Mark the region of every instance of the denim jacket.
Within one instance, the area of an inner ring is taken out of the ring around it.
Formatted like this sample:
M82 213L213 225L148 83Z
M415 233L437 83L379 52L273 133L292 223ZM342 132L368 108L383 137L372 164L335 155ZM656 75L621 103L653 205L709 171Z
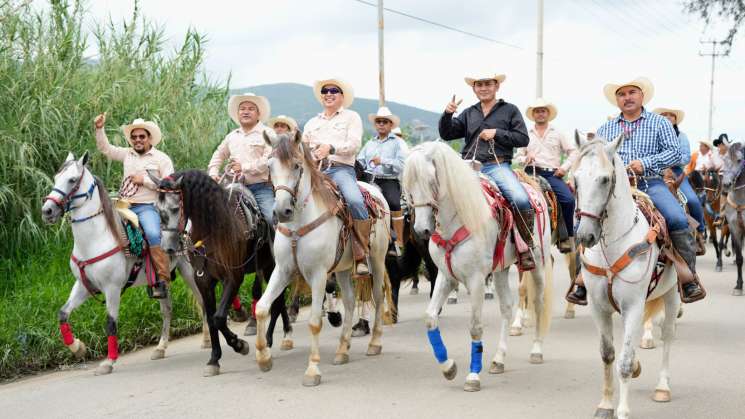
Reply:
M393 134L389 134L387 138L381 141L377 136L369 140L364 146L357 156L357 160L364 168L366 173L373 174L376 178L387 179L398 179L403 172L404 162L408 154L408 148L405 142ZM379 156L381 160L381 165L376 165L370 161L374 156Z

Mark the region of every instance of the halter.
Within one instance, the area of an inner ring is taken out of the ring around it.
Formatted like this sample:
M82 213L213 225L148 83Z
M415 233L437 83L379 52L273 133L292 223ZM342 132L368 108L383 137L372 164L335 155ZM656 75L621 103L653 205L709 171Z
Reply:
M271 180L271 174L269 180L272 185L275 192L279 190L284 191L290 194L291 198L291 205L296 208L297 202L297 196L301 180L304 174L304 166L301 161L299 165L300 171L296 181L293 187L291 189L288 185L276 184ZM304 145L300 144L301 153L303 153L303 146Z
M582 217L587 217L595 220L600 223L607 218L607 207L610 201L611 197L615 196L616 174L616 169L615 162L614 158L611 162L612 168L612 172L610 184L608 194L605 200L601 210L600 214L595 214L588 211L581 210L578 206L575 212L577 217L581 220Z
M61 198L54 197L51 193L44 198L42 202L51 201L61 209L65 213L66 213L81 206L72 207L73 202L78 199L85 198L85 200L90 200L97 185L95 181L91 184L87 192L76 194L80 187L83 178L87 169L83 165L83 171L69 192L65 192L55 187L52 188L52 192L55 192L61 196ZM65 169L70 163L68 163L62 167L58 173Z
M161 193L171 193L179 195L179 218L177 228L163 227L160 229L165 232L173 232L177 234L183 234L185 230L186 225L186 221L184 216L183 195L183 191L180 189L160 188L160 187L156 190ZM171 176L168 176L163 179L164 180L175 181Z

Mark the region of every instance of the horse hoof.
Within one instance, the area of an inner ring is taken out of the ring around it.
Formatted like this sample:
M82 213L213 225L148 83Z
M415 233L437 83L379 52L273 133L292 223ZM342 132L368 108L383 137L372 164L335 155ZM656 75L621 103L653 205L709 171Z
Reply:
M418 295L419 291L419 289L417 288L411 288L410 292L408 293L411 295Z
M541 353L531 353L530 355L529 362L532 364L543 364L543 354Z
M645 349L654 349L655 347L655 342L653 338L651 339L642 339L640 344L640 348Z
M671 394L670 390L661 390L657 389L657 391L656 389L652 398L655 402L660 402L662 403L671 401Z
M83 359L87 353L87 348L86 346L83 342L76 338L73 343L69 347L74 357L79 360L79 359Z
M207 365L203 371L203 377L210 377L219 375L220 371L220 369L219 365Z
M267 372L271 370L273 366L273 362L272 358L267 359L269 360L263 361L259 361L258 363L259 367L262 372Z
M342 316L340 312L328 312L328 318L329 322L333 327L337 327L341 326L342 322Z
M111 374L113 370L113 365L106 363L107 364L103 364L99 365L95 372L95 376L106 375Z
M240 339L238 340L240 347L236 352L240 353L242 355L248 355L250 350L250 346L249 345L246 341Z
M465 384L464 385L464 391L469 392L475 392L480 391L481 387L480 384L480 380L466 380Z
M455 362L453 360L453 363L451 367L447 370L443 372L444 377L448 380L452 380L456 377L457 373L457 366Z
M449 305L457 304L457 298L448 297L447 302L448 306Z
M638 378L640 375L642 371L642 368L640 363L637 358L637 360L634 360L632 374L632 378Z
M504 363L500 363L492 362L488 372L491 374L500 374L504 373L505 369Z
M304 375L302 384L307 387L311 387L318 386L321 382L321 375L319 374L320 375L315 375L311 376L307 375Z
M512 336L520 336L524 333L522 333L522 328L520 327L511 327L510 330L509 335Z
M743 289L739 288L735 288L734 290L733 288L732 295L735 296L743 296Z
M338 353L340 354L336 354L335 359L334 357L333 365L340 365L347 364L349 361L349 355L346 353Z
M566 311L564 315L564 318L567 319L574 319L575 317L575 311Z
M484 297L486 301L487 300L493 300L494 298L494 294L490 292L486 292Z
M678 319L682 318L684 311L682 304L681 306L680 304L679 309L677 315L677 319Z
M244 336L255 336L257 333L257 328L255 324L251 324L247 325L244 332Z
M615 417L615 413L613 409L605 409L599 408L595 410L594 419L614 419Z
M292 340L288 339L283 339L281 343L280 350L286 351L288 350L292 350L294 347L294 343Z
M382 350L382 345L372 345L372 344L368 346L368 349L366 355L369 356L375 356L381 354Z
M156 360L163 359L165 356L165 350L163 349L156 349L152 352L151 356L151 360Z

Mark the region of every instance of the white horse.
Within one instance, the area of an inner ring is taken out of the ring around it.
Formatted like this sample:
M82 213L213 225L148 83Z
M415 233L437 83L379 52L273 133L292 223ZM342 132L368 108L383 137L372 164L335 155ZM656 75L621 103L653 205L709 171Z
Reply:
M108 356L97 366L96 375L111 373L118 356L117 326L121 294L125 288L130 272L136 260L125 256L119 234L119 216L114 212L103 183L87 169L88 155L87 151L78 161L71 152L54 178L54 187L45 200L41 210L44 222L55 223L69 211L74 242L70 263L70 268L76 280L66 302L59 312L59 321L63 342L77 358L83 358L87 350L86 345L73 335L68 319L71 313L98 290L104 295L107 313ZM169 341L172 304L170 296L159 300L163 319L160 341L151 356L153 360L164 358ZM184 256L173 258L171 265L177 267L183 278L192 291L201 308L202 300L195 283L191 266ZM132 286L146 285L144 265ZM206 325L203 325L202 347L208 347L209 337L206 333Z
M334 271L341 290L345 312L339 345L334 360L334 364L346 364L349 360L355 296L350 274L354 266L351 248L351 238L343 247L340 259L337 259L337 248L343 223L333 212L337 205L335 196L323 183L324 175L318 170L307 145L302 143L300 135L274 134L270 129L264 132L265 141L274 147L274 155L270 162L271 179L276 189L275 215L279 222L274 243L276 265L265 291L256 307L257 328L256 359L263 372L272 368L271 352L267 345L265 337L270 304L288 285L298 272L311 287L312 299L309 327L311 332L311 352L302 385L315 386L321 383L319 336L321 328L322 307L327 278ZM371 338L366 355L377 355L381 353L383 294L383 286L385 278L385 258L390 239L388 207L380 191L365 183L358 183L384 205L385 216L376 220L372 228L369 265L372 276L372 293L375 315Z
M580 218L577 233L578 240L585 248L581 270L589 295L592 316L600 333L602 359L605 369L602 399L595 413L595 418L613 418L613 362L615 358L613 339L612 316L615 310L609 299L608 276L612 278L612 294L623 321L623 343L617 367L620 378L620 394L617 413L619 419L627 419L630 414L628 399L630 378L639 376L642 368L635 355L635 347L640 341L643 319L651 318L664 308L665 316L662 326L662 339L664 343L662 366L653 399L660 402L671 400L669 377L669 354L675 331L675 322L680 302L677 290L676 274L672 267L668 266L654 291L648 296L648 287L660 250L655 242L644 251L639 252L628 265L615 274L599 275L587 270L589 265L607 270L634 246L646 246L649 224L636 206L625 167L616 152L624 141L623 134L609 143L599 138L590 142L576 134L575 138L580 148L580 153L574 170L576 182L578 207Z
M508 281L509 268L516 260L515 245L501 233L499 221L495 219L483 193L478 176L449 146L440 142L427 142L413 148L407 158L404 173L404 188L415 211L415 230L419 235L437 233L451 243L452 249L448 252L430 240L429 251L439 270L434 293L425 314L428 336L436 358L446 379L452 380L457 372L455 361L449 357L440 335L438 314L449 293L459 281L468 289L472 305L470 333L472 338L470 371L463 386L466 391L479 391L483 346L481 339L483 328L481 320L485 281L490 274L500 301L501 328L498 346L489 370L493 374L503 373L507 346L506 342L512 315L512 298ZM550 310L545 310L544 301L551 298L551 291L545 287L544 273L552 268L549 250L551 233L549 225L540 233L536 222L533 234L541 245L535 257L537 263L544 259L544 264L538 263L531 276L535 286L536 333L530 355L531 363L543 363L542 342L550 324ZM501 239L504 246L503 260L494 267L494 251ZM453 246L453 239L464 227L471 234ZM543 221L548 221L547 214L537 213L537 217L544 216Z

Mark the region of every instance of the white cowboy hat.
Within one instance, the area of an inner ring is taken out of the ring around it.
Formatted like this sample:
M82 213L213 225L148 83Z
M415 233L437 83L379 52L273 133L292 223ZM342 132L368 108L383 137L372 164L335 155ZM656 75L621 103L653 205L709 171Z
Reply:
M400 127L398 126L391 130L391 134L392 133L400 138L404 139L403 138L403 133Z
M270 119L267 124L269 127L274 128L275 124L279 123L283 123L287 125L291 130L296 131L299 129L296 121L292 118L288 116L283 115L279 115Z
M123 125L121 128L123 132L126 139L130 145L133 145L132 141L130 137L133 130L138 128L143 129L149 132L151 140L151 144L154 148L162 139L162 134L160 129L156 123L152 121L146 121L141 118L137 118L131 124L127 125Z
M615 83L609 83L604 86L603 91L607 99L613 106L617 106L616 93L620 88L628 86L636 86L643 92L643 101L642 105L646 105L652 98L654 94L654 87L650 80L644 77L637 77L637 78L629 82L617 84Z
M685 115L684 111L678 109L664 108L661 107L653 109L653 113L654 113L662 115L664 113L671 113L675 115L676 117L676 124L679 125L682 121L683 120Z
M240 125L240 122L238 114L239 105L244 102L251 102L257 106L259 113L259 119L262 123L266 123L270 117L271 109L270 104L267 98L263 96L259 96L252 93L244 93L246 94L235 95L231 96L228 102L228 112L230 117L236 124Z
M485 80L494 80L501 84L506 78L506 74L480 74L473 76L466 76L464 79L467 84L472 87L476 81Z
M330 79L320 80L314 82L314 93L319 103L323 103L323 98L321 92L322 88L327 85L331 85L336 86L342 90L343 98L343 102L342 106L345 108L349 108L354 100L354 91L351 85L344 81L335 77Z
M376 114L368 114L368 120L374 124L376 119L386 119L392 122L393 129L397 128L400 124L400 118L392 113L387 107L384 106L379 108Z
M549 102L542 98L537 98L532 105L527 108L525 112L526 113L526 117L532 121L535 121L533 115L533 111L537 108L547 108L549 113L548 121L555 119L558 113L558 110L554 104Z
M703 144L709 147L710 150L714 150L715 147L714 146L711 140L698 140L699 144Z

